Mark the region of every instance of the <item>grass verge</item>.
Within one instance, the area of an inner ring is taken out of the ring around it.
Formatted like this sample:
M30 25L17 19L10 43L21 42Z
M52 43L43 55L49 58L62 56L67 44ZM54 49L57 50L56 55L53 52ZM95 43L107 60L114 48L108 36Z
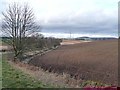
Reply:
M32 77L30 77L30 76L26 74L21 71L19 71L19 70L12 67L7 61L5 55L3 55L3 57L1 61L2 61L2 88L52 88L52 86L48 85L46 85L37 80L36 80Z

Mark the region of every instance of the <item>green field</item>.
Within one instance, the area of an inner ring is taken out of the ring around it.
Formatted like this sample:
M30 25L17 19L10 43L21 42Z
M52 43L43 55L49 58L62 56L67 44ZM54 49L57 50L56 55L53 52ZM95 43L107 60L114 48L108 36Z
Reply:
M29 76L29 75L26 74L21 71L17 71L19 70L13 68L7 61L5 58L5 57L4 55L2 62L2 87L5 88L53 88L49 85L45 85L39 81L35 80L34 78Z

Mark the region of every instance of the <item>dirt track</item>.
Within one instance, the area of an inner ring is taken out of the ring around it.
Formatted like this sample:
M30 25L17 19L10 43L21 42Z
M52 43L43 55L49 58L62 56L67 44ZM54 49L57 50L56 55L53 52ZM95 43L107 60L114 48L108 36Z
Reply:
M109 40L107 41L99 41L93 42L83 43L68 45L63 45L59 47L59 48L48 53L42 56L39 55L34 58L34 59L30 61L30 64L37 66L39 66L46 70L52 71L56 72L61 73L65 72L70 74L73 78L73 75L76 79L91 80L101 82L103 83L117 85L118 65L118 44L117 40Z

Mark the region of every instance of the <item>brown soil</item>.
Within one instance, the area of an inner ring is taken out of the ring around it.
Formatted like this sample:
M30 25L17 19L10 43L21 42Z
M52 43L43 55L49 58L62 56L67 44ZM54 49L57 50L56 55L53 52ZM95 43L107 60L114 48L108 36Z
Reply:
M89 41L84 41L80 40L82 41L78 40L63 40L61 43L61 45L66 45L75 44L87 42L91 42Z
M71 77L75 77L75 79L92 80L104 83L109 84L117 85L118 65L118 44L117 40L109 40L105 41L97 41L93 42L83 43L68 45L63 45L61 46L57 49L47 53L46 54L42 56L38 55L34 58L28 63L39 67L41 67L45 70L49 70L51 73L51 71L59 73L63 73L63 72L67 73L71 75Z

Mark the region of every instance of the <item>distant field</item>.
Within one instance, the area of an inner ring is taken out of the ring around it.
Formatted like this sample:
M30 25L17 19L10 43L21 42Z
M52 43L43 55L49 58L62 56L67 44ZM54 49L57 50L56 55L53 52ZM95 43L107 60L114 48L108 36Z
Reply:
M61 42L61 45L68 45L81 43L87 42L91 42L90 41L86 41L78 40L63 40L63 42Z
M12 50L12 47L6 43L1 40L0 41L0 51L3 51L1 50L5 51Z
M41 56L39 55L34 58L30 62L30 64L37 66L39 66L46 70L53 71L58 73L62 73L64 72L69 73L73 78L73 75L76 79L91 80L92 80L104 83L117 85L117 81L118 63L118 44L117 40L109 40L105 41L97 41L85 43L80 43L68 45L63 45L61 46L57 49L47 53L45 55Z

